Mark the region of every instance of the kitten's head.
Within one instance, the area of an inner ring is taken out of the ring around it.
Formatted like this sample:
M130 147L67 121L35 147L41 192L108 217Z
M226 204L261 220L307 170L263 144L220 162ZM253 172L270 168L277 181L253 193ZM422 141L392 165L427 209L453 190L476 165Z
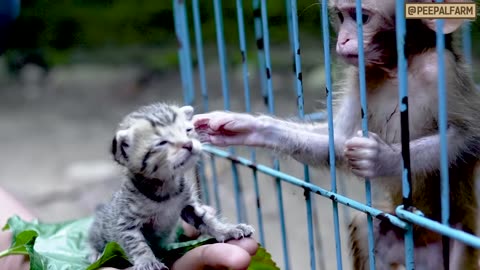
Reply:
M178 107L178 106L161 103L154 104L142 107L138 110L126 116L120 124L112 143L112 153L115 160L135 174L140 174L148 178L156 178L165 179L184 172L192 168L198 159L201 152L201 144L195 137L196 135L191 121L193 116L194 111L193 107L189 106Z

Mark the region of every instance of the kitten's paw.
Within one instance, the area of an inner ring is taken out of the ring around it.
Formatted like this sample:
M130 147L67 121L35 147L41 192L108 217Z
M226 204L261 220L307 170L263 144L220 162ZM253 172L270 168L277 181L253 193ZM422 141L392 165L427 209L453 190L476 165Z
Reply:
M243 224L240 224L236 225L236 228L241 230L243 233L242 237L248 237L254 234L255 230L252 226L245 224L241 223Z
M245 224L239 224L235 225L229 225L223 233L220 233L214 236L218 242L223 242L234 239L236 240L244 237L248 237L252 235L255 231L255 230L252 226Z
M148 261L137 263L134 265L133 270L169 270L169 269L166 265L159 261L155 260L156 261Z

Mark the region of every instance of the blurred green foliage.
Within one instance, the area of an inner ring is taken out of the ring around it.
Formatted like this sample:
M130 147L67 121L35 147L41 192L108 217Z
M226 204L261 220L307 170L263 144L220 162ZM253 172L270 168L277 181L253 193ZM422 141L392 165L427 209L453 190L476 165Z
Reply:
M172 11L172 1L166 0L139 0L135 1L127 0L63 0L59 1L45 0L22 0L22 8L20 17L15 25L14 40L14 47L49 47L61 50L79 46L83 47L118 46L136 44L151 44L160 45L174 42L174 23ZM286 37L287 33L286 28L285 1L268 1L269 22L271 31L272 41L278 40L277 36ZM298 11L303 14L298 18L302 28L319 33L319 8L317 0L298 0ZM222 1L226 41L236 41L237 35L237 29L236 0ZM200 1L200 10L202 21L204 38L207 42L215 39L215 29L213 1L209 0ZM248 32L247 36L253 36L253 16L251 1L244 1L244 16ZM188 5L188 17L192 18L190 1L186 1Z
M47 59L49 64L66 63L73 61L80 61L86 57L99 61L116 62L115 57L128 61L132 59L151 65L160 67L176 61L176 50L171 49L177 45L174 28L173 9L172 0L57 0L22 0L22 8L20 16L14 24L9 38L10 58L18 59L19 51L28 54L41 55ZM285 1L276 0L268 2L270 36L272 44L288 41ZM320 37L320 14L317 0L298 0L299 22L302 30ZM225 41L230 45L238 44L236 0L222 1ZM206 47L216 42L213 0L200 1L203 39ZM246 34L250 42L254 42L253 11L251 1L244 1L244 15ZM150 56L157 55L159 51L171 48L164 59L143 58L138 52L141 47L149 48ZM194 41L191 1L186 1L190 27L192 46ZM98 53L86 54L85 51Z
M26 61L36 61L45 66L86 60L117 64L123 61L146 65L155 69L161 69L177 63L177 52L174 48L178 45L175 35L172 0L22 0L21 14L11 29L8 45L10 49L7 55L12 70ZM297 0L299 25L301 33L310 36L314 39L321 40L320 7L318 0ZM285 0L268 0L269 30L271 44L288 43L288 37ZM238 47L238 34L236 0L221 0L226 45ZM215 45L216 35L213 0L199 0L204 44L207 49L210 44ZM249 43L254 44L254 34L252 0L243 1L246 34ZM194 42L191 2L186 0L192 47ZM479 20L473 26L474 36L478 39ZM239 55L231 61L240 61ZM473 47L478 50L479 46L475 43Z

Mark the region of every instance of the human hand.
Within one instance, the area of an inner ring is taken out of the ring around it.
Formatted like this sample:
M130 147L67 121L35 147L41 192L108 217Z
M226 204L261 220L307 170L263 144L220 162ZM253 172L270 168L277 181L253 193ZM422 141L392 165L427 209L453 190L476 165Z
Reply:
M256 241L250 238L245 238L238 240L232 240L225 243L218 243L199 246L191 250L175 262L171 269L172 270L192 270L215 269L225 269L244 270L248 268L252 257L256 252L258 248L258 245ZM101 268L101 270L119 270L114 268Z
M193 118L193 122L197 133L201 142L210 143L216 146L247 145L245 146L262 146L265 141L263 131L265 130L262 121L258 118L252 115L244 113L238 113L222 111L216 111L208 113L195 115Z
M356 136L353 137L345 142L344 154L348 164L354 174L361 177L376 178L376 177L396 175L400 167L401 157L401 153L386 143L375 133L369 132L369 137L363 137L362 131L358 131Z
M252 257L257 252L258 244L253 238L243 238L238 240L231 240L224 243L219 243L203 245L192 249L174 263L170 270L192 270L215 269L223 269L244 270L248 268ZM199 236L199 232L194 227L183 221L182 224L184 230L184 234L188 237L194 239ZM212 207L204 206L207 211L211 212L215 211ZM119 270L114 268L103 268L100 270Z

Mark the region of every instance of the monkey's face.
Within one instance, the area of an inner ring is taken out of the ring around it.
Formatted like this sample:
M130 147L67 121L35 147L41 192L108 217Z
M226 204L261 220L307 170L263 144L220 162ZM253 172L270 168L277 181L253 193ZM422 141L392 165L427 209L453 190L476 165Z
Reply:
M386 54L383 49L389 46L377 44L385 41L377 40L379 34L383 34L386 30L394 29L391 24L392 18L388 18L387 14L391 15L392 9L395 5L394 1L389 0L375 1L363 1L362 8L361 17L356 17L355 1L349 0L337 0L333 1L333 22L336 27L338 35L336 46L336 51L339 56L348 63L356 66L358 65L359 43L357 27L358 22L363 23L363 46L366 66L383 64L385 62L383 58Z

